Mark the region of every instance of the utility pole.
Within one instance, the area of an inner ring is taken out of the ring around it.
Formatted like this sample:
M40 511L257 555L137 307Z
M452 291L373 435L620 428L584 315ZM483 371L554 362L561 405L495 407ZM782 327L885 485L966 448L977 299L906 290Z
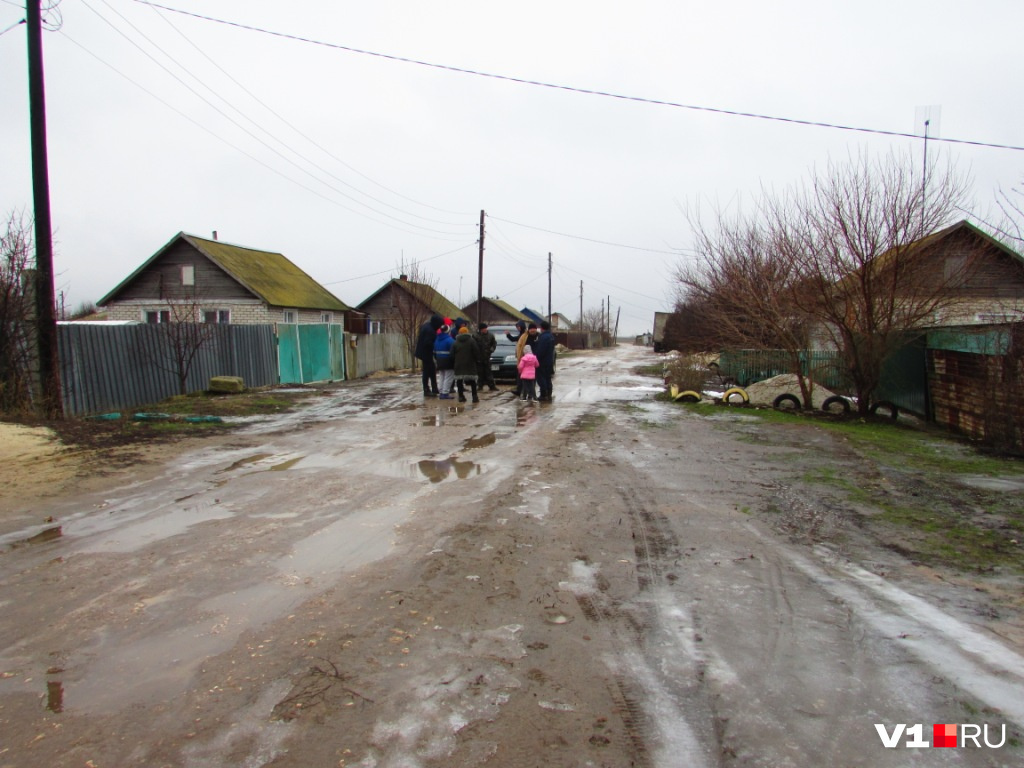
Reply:
M35 293L36 315L36 333L41 396L40 406L46 417L62 418L62 409L56 324L54 313L55 299L53 273L53 251L49 193L42 41L41 0L28 0L26 6L31 149L36 256L36 278Z
M552 318L552 255L549 251L548 258L548 308L547 319L550 325Z
M476 313L476 325L478 329L481 321L483 290L484 241L485 237L485 211L482 209L480 213L479 234L479 251L477 304Z
M577 329L579 332L583 332L584 319L583 314L583 282L581 279L580 284L580 301L579 328Z

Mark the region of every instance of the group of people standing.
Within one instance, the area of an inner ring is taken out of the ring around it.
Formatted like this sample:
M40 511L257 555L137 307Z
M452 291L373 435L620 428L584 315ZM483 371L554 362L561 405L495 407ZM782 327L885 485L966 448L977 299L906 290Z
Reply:
M415 355L422 363L422 380L424 396L451 400L454 386L459 401L466 402L465 387L469 386L473 403L479 402L478 387L488 386L492 391L497 390L490 367L490 357L497 344L495 337L487 329L487 324L482 322L476 333L471 333L467 321L461 318L451 322L435 314L419 330Z
M534 323L525 324L521 321L516 323L518 334L507 333L506 338L516 343L518 376L515 392L523 401L551 401L553 397L553 380L555 360L555 338L547 321L542 321L539 327Z
M454 386L459 401L466 402L465 388L468 384L474 404L479 402L478 388L486 386L492 391L497 390L491 369L490 358L497 346L497 340L486 323L481 323L475 333L470 332L468 322L461 317L451 322L436 314L420 327L414 356L422 362L422 383L424 396L451 400ZM515 394L525 401L551 401L555 356L555 339L548 322L526 324L520 321L516 323L517 334L505 334L508 339L516 343L517 374Z

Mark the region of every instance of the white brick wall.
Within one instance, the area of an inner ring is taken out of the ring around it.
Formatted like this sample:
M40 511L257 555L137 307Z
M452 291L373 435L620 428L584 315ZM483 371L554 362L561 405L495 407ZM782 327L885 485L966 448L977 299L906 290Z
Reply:
M221 302L211 301L202 303L202 310L230 310L230 323L235 324L268 324L284 322L284 308L269 308L264 304L249 302ZM159 311L167 309L166 303L134 300L129 302L112 302L103 308L110 321L145 321L145 311ZM321 323L323 313L319 310L295 310L298 324ZM340 324L343 320L343 312L332 312L331 322Z

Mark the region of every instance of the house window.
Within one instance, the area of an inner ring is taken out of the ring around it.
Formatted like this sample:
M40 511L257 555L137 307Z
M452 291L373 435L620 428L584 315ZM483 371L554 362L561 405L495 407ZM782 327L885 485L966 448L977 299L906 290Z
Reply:
M181 280L182 286L195 286L195 269L194 265L181 265Z
M297 322L297 311L295 310L285 309L287 310L283 310L283 322L287 324L293 324Z
M170 322L170 310L146 310L144 313L144 321L149 324L168 323Z
M210 324L226 324L230 323L230 310L204 310L204 322Z
M383 320L367 320L367 334L379 334L383 332Z
M333 322L333 313L329 312L321 312L321 323L325 323L329 324Z

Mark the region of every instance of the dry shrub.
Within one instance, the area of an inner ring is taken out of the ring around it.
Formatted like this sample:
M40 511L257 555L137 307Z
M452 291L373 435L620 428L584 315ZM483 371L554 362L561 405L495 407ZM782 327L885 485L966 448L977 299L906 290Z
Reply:
M700 392L704 389L709 372L703 355L680 355L666 362L664 369L664 379L666 387L676 385L680 391L692 390Z

